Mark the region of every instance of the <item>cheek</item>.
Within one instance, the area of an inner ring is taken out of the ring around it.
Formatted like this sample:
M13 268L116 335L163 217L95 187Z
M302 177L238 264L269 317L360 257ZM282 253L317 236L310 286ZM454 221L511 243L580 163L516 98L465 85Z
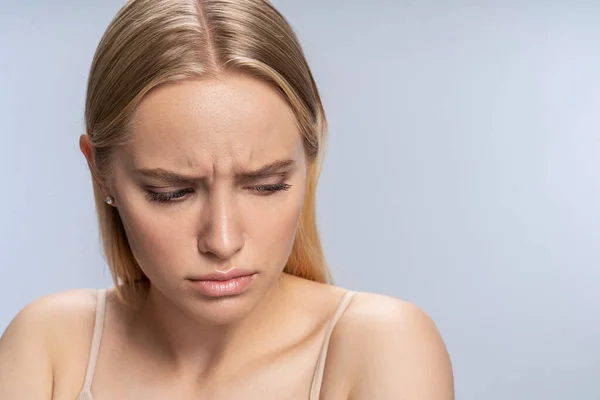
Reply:
M282 266L286 263L293 245L303 204L304 192L302 189L294 193L282 193L282 198L275 201L272 205L266 204L262 205L260 212L251 213L246 225L248 237L263 256Z
M133 254L144 272L150 277L161 273L165 267L171 268L178 265L183 265L182 260L177 259L186 253L180 248L186 243L186 237L191 237L190 233L186 236L185 232L186 226L178 223L178 218L165 211L157 212L156 205L150 203L142 197L133 196L125 197L118 208L121 216Z

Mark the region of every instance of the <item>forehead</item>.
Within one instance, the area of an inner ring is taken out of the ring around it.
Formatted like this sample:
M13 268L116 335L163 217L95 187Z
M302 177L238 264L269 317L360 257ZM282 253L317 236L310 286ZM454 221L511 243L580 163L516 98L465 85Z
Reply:
M267 84L257 79L240 75L227 75L216 78L180 81L156 88L144 98L134 114L131 126L131 139L125 150L130 161L137 166L150 166L220 170L257 165L279 158L292 157L298 152L302 142L295 118L290 108L277 92Z

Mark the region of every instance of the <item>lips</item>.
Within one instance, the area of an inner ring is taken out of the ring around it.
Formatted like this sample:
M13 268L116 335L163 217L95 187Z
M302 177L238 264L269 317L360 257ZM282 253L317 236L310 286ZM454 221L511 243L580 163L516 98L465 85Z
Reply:
M228 271L223 273L221 272L214 272L206 274L196 276L188 278L189 280L196 281L225 281L229 280L253 275L256 273L255 271L239 269L231 269Z
M188 278L189 283L194 290L207 297L214 298L239 295L245 292L256 278L257 273L253 271L241 270L231 270L226 273L222 273L216 272Z

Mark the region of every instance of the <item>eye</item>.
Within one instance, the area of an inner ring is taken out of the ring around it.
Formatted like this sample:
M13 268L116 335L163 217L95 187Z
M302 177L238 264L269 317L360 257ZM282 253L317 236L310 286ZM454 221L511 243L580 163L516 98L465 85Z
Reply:
M180 190L171 192L156 192L151 190L147 190L147 199L152 202L166 203L167 202L174 202L185 197L188 193L193 193L194 189L190 188Z
M291 185L284 183L280 183L276 184L268 184L252 186L250 189L263 195L267 195L280 191L284 191L290 189L292 185Z

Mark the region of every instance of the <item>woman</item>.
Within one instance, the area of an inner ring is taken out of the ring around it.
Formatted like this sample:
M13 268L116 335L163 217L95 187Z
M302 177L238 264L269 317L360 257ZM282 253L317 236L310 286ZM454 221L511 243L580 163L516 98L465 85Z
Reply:
M86 132L79 142L91 172L104 251L115 282L114 290L76 290L43 297L27 306L12 322L0 342L0 399L353 399L452 400L453 394L452 374L447 352L432 321L413 305L385 296L347 291L331 285L315 224L315 191L324 150L325 118L318 91L297 39L284 18L266 0L133 0L126 4L110 24L98 48L91 68L86 103Z

